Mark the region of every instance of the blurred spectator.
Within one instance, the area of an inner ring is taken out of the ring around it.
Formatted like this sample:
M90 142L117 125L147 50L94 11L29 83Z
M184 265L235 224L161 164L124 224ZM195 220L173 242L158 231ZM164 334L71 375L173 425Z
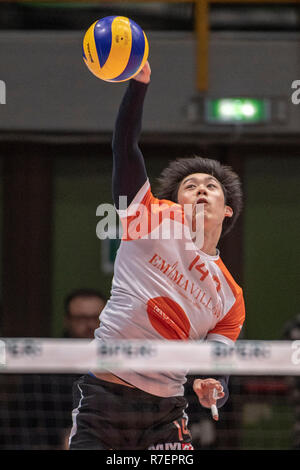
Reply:
M65 300L65 320L64 325L65 329L64 334L64 338L94 338L94 331L99 325L99 316L106 303L106 299L100 291L89 289L77 289L70 293Z
M291 396L291 401L294 407L294 420L293 437L292 448L300 450L300 376L295 376L293 377L289 377L290 392ZM283 339L291 341L300 340L300 314L298 314L286 323L284 327L283 335Z

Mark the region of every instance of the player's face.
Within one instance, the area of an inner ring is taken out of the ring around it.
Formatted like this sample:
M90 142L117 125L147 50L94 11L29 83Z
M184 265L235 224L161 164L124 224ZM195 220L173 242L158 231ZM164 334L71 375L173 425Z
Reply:
M105 305L104 301L97 297L81 297L77 296L71 301L69 305L69 314L65 321L67 322L66 326L70 335L75 338L94 338L94 330L99 327L99 316Z
M194 173L184 178L180 185L178 192L178 203L183 206L186 204L192 204L193 208L195 208L197 204L204 204L204 211L205 229L215 228L219 225L221 229L224 218L233 216L233 212L231 208L225 204L225 199L222 187L218 180L212 176L204 173Z

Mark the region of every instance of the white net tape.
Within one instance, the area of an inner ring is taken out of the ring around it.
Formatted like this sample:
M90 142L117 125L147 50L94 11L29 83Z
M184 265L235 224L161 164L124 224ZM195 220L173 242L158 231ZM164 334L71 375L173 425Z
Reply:
M114 370L166 371L187 369L189 373L247 375L300 375L300 341L251 341L239 340L233 347L221 343L190 341L150 341L124 340L116 342L102 343L97 341L65 339L21 338L1 338L0 343L0 373L84 373L89 370L99 371Z

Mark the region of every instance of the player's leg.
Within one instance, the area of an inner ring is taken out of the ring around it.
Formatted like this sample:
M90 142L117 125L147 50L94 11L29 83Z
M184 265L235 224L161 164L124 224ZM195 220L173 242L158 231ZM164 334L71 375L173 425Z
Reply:
M108 450L110 447L102 441L102 434L103 424L101 421L101 416L97 412L97 402L101 401L101 393L96 390L93 384L90 383L89 376L84 376L74 383L73 390L73 400L74 408L72 414L73 425L69 437L69 450L82 450L86 449L95 450Z
M123 449L125 450L138 449L137 444L138 437L141 432L139 428L144 426L142 414L143 403L138 400L140 393L137 389L128 387L124 385L108 382L89 374L82 377L75 383L73 392L74 396L73 427L70 436L70 450L84 449L119 450Z
M173 429L171 429L169 425L165 430L165 433L163 437L153 437L155 443L147 447L147 450L193 450L192 439L190 432L187 428L187 421L185 417L180 419L176 420L172 423ZM158 431L161 435L162 428L161 430L157 429L155 433L156 435Z
M187 407L187 403L185 398L181 396L175 397L163 398L155 397L153 409L155 411L153 414L154 418L153 422L144 433L143 440L145 444L144 449L151 450L193 450L191 433L188 428L188 417L185 411Z

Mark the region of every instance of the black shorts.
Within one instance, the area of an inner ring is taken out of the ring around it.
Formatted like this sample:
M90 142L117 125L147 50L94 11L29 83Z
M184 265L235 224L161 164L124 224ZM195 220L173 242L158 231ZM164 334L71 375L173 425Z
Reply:
M73 392L74 405L73 416L73 426L70 436L70 450L91 449L112 450L129 450L164 449L170 450L193 449L191 442L191 436L187 428L187 418L185 411L187 403L183 396L165 398L154 396L138 389L103 381L93 376L86 374L74 383Z

